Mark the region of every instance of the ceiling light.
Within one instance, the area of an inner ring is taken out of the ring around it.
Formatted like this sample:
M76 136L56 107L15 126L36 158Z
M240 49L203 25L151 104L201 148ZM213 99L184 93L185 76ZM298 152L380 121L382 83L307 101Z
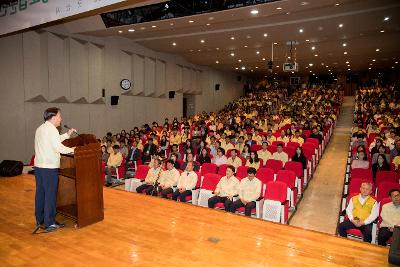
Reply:
M380 33L384 33L385 31L384 30L380 30Z
M233 36L229 38L232 40L235 40L235 37Z
M249 39L252 37L249 35L247 35L246 38Z
M267 60L265 59L267 58L262 58L263 61Z
M198 49L198 52L201 52L201 49Z
M342 22L341 24L338 25L339 28L342 28L343 26Z
M314 50L316 49L315 46L312 46L311 49Z
M264 37L268 37L268 34L266 33L263 34Z
M170 23L170 26L174 26L174 23Z
M348 45L345 43L343 43L342 46L345 47Z
M153 28L154 28L158 27L155 25L150 26Z
M191 49L190 48L190 52L193 52L195 50Z
M299 33L303 33L305 31L303 29L299 29Z
M213 18L215 17L209 17L208 20L210 20L210 21L215 19Z
M187 21L190 23L194 23L194 21L192 20Z
M346 61L346 64L349 64L349 61Z
M261 53L258 51L256 51L257 56L259 54Z
M239 64L241 62L243 61L240 59L238 59Z
M322 61L321 64L323 67L325 65Z
M241 70L245 70L246 69L244 65L243 67L242 65Z
M203 43L206 41L204 40L199 41L202 43Z
M386 17L385 16L384 21L389 21L390 17Z
M219 61L217 59L216 64L219 64Z
M313 55L316 57L318 57L318 54Z
M246 45L244 45L244 48L248 48L248 46Z
M257 69L258 69L258 66L254 67Z
M141 27L140 30L145 30L147 28L145 27Z
M396 61L395 64L398 64L398 61Z
M347 55L347 52L345 50L344 55Z
M309 63L309 66L312 67L313 65L313 63Z
M307 39L304 41L308 42L311 40Z
M175 46L177 45L176 42L173 42L172 45Z
M282 7L278 7L275 9L279 10L282 10Z
M349 67L350 67L350 64L346 65Z
M310 4L308 2L304 1L305 2L301 2L300 5L304 6Z
M120 33L120 34L124 32L121 30L119 30L118 33Z
M379 52L381 50L378 48L377 47L376 52Z
M250 13L253 15L256 15L260 12L258 10L254 9L253 10L252 9Z
M276 65L276 68L279 68L279 65Z
M352 69L348 68L348 72L349 71Z
M371 70L371 67L367 68L370 70Z
M374 64L371 63L368 65L372 66Z
M217 47L216 50L219 50L221 48Z
M394 69L394 66L390 67L393 69Z
M377 60L373 59L371 60L374 62Z
M236 55L233 53L230 54L232 57Z
M337 3L336 2L335 6L339 6L341 4Z
M312 73L311 69L309 72Z
M134 32L136 30L132 29L129 29L128 32Z
M237 67L234 69L238 70L240 68Z
M208 23L207 22L206 26L210 26L212 24Z
M294 74L294 71L290 72L293 74Z
M279 43L275 42L272 44L276 45Z

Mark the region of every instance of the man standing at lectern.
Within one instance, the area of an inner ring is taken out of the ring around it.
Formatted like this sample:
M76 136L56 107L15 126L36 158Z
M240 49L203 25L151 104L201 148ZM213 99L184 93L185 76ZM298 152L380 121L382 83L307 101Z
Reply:
M56 207L58 184L58 170L60 166L60 154L68 154L74 152L74 148L70 148L63 145L62 142L70 137L72 133L77 131L74 129L69 129L67 133L60 135L57 127L60 127L62 121L60 109L53 107L45 110L44 115L44 123L37 128L35 135L35 164L36 191L35 200L35 214L37 227L44 227L46 231L50 232L58 229L64 226L63 224L57 224L55 220L56 212Z

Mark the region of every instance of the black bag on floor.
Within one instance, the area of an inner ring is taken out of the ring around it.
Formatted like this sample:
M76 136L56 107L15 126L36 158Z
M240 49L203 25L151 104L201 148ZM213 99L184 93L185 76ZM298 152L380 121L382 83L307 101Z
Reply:
M10 177L15 176L22 174L23 168L23 163L20 161L9 160L5 160L0 163L0 176L6 177Z

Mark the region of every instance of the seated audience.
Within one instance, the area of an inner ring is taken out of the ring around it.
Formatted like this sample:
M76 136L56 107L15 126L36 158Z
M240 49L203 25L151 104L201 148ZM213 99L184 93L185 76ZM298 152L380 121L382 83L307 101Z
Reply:
M150 158L157 153L157 146L153 144L153 139L149 138L148 141L147 145L146 143L143 149L142 158L143 163L148 162L152 159Z
M390 166L386 160L386 156L383 154L379 154L377 157L377 161L376 163L372 165L373 176L374 180L376 180L375 179L377 172L382 171L388 171L390 170Z
M236 169L240 166L242 166L242 161L237 155L237 151L236 149L232 149L231 152L231 158L230 156L227 160L227 164L230 165L231 165Z
M284 163L282 164L285 165L289 158L288 159L288 155L287 153L283 151L283 146L282 144L278 144L277 147L277 152L273 153L272 158L276 160L280 160Z
M265 164L267 160L272 159L272 155L268 150L268 143L269 142L266 141L262 142L262 149L258 151L257 150L258 158L259 158L263 160L263 164Z
M358 154L357 158L352 161L351 168L354 169L356 168L369 169L370 165L366 155L364 151L360 151Z
M261 181L255 176L257 172L255 168L250 167L247 171L248 176L241 180L239 187L239 199L235 201L231 204L231 213L235 213L237 209L241 207L245 207L245 216L251 216L251 212L256 206L256 200L260 197L262 185Z
M381 217L382 221L380 225L378 237L378 244L382 246L386 246L387 242L393 235L394 226L400 226L400 191L397 189L392 189L389 193L389 197L391 198L392 202L387 203L382 206Z
M218 167L224 164L227 164L227 159L225 155L225 151L222 147L217 150L217 154L213 159L213 163L217 165Z
M250 150L251 150L249 145L247 144L246 143L241 154L241 158L242 157L246 159L249 159L250 155Z
M104 144L101 148L102 152L102 162L107 163L109 157L109 153L107 152L107 148Z
M300 136L300 132L301 131L297 130L296 129L295 134L291 139L291 142L296 142L300 144L301 146L304 142L304 139Z
M309 138L315 138L319 140L319 144L321 144L323 140L323 136L319 133L317 127L313 127L312 129L312 133L310 134Z
M260 167L260 161L258 157L258 155L255 151L251 151L250 154L250 158L247 160L246 165L247 167L251 167L256 169L257 171Z
M200 170L200 166L194 161L194 158L193 153L187 153L185 158L186 158L185 162L182 164L181 169L182 170L186 170L186 167L189 162L193 163L192 164L192 167L194 171L198 171Z
M348 205L346 209L346 214L348 219L339 224L338 231L340 236L347 237L347 230L354 229L359 229L363 234L363 240L366 242L372 242L372 224L374 220L378 217L379 206L376 200L371 196L372 190L372 184L365 182L361 184L360 194L353 196L350 200Z
M307 169L307 160L304 154L302 147L298 147L297 146L296 151L292 158L292 161L299 162L302 164L303 169Z
M372 154L373 155L372 158L372 164L375 164L377 161L378 155L381 154L385 155L387 163L388 162L390 162L390 154L387 154L386 151L386 147L383 145L381 145L377 148L376 153Z
M208 208L214 208L215 204L220 203L224 203L224 207L226 211L231 211L231 206L233 202L233 197L238 195L239 191L239 185L240 183L238 179L234 176L235 172L235 167L231 165L228 165L226 171L226 176L222 177L218 183L214 192L214 196L208 200Z
M108 159L107 162L107 166L105 167L106 181L106 185L107 187L112 185L112 173L116 171L116 168L120 166L123 160L122 154L119 151L119 147L118 145L114 145L113 148L113 153L110 154Z
M208 152L207 148L203 148L202 150L201 148L201 152L198 158L198 163L199 161L200 165L203 165L203 163L211 163L211 159Z
M167 198L168 194L172 194L173 192L173 187L177 186L178 180L180 176L180 174L178 170L174 167L175 162L172 160L168 160L166 164L166 168L168 168L164 171L162 171L159 181L158 191L161 195L162 198Z
M148 165L152 167L149 170L145 179L145 183L137 187L136 190L138 193L142 193L144 190L147 195L151 195L152 193L156 192L156 188L155 190L154 187L159 181L161 174L162 170L161 166L162 162L160 158L153 158L150 165Z
M180 176L178 180L177 187L177 188L173 194L172 199L176 201L178 197L181 202L186 202L186 197L192 195L192 191L196 186L198 178L198 177L195 171L193 171L193 162L191 161L186 163L185 169Z

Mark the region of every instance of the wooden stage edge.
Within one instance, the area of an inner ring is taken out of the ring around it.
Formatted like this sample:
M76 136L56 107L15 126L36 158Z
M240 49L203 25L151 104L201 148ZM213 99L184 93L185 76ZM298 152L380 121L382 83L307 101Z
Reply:
M390 266L387 261L388 249L377 246L291 226L272 223L260 220L195 206L108 188L104 188L105 220L80 229L75 229L72 222L62 217L57 218L67 223L66 227L56 232L36 235L31 234L35 226L34 209L35 181L33 175L22 175L14 178L0 178L0 258L1 266L180 266L328 266Z

